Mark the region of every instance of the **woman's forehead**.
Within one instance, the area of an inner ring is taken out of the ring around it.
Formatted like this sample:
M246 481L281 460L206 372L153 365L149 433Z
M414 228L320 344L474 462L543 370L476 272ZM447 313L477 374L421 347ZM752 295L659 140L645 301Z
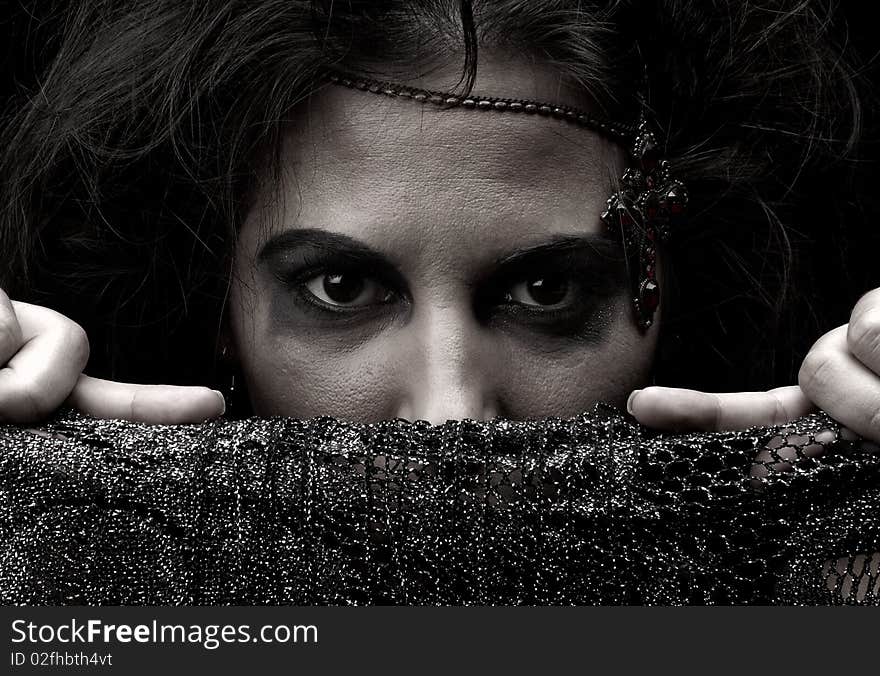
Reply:
M536 180L551 176L554 182L565 179L565 174L576 175L576 182L606 183L619 149L600 135L561 120L499 112L486 112L430 107L411 101L381 97L355 90L330 87L313 98L288 131L285 152L286 160L300 171L310 168L330 174L374 176L388 171L387 179L412 180L428 177L444 182L448 180L503 180L512 184L533 185Z
M530 186L550 176L555 184L570 174L576 183L607 181L609 165L621 152L598 134L560 120L492 111L471 111L423 105L411 100L388 98L361 91L329 85L300 106L288 134L288 159L301 169L309 167L343 175L357 174L369 178L381 174L403 181L433 179L442 184L459 179L481 181L500 179L512 185ZM548 66L491 53L482 57L473 90L487 95L561 103L586 109L590 107L589 97ZM418 81L418 86L443 92L453 89L460 74L452 65Z
M531 239L550 233L597 232L601 227L598 217L623 166L622 150L596 133L556 119L511 114L428 107L409 100L394 99L330 85L299 106L286 135L283 152L284 180L270 200L264 201L261 216L267 235L291 228L324 228L382 242L393 232L410 235L416 223L423 237L434 231L448 240L480 233L481 244L498 236ZM537 80L507 71L493 79L486 69L476 84L488 93L520 98L544 95L542 100L557 101L563 87L555 80ZM570 92L565 102L583 105L583 101L572 101Z

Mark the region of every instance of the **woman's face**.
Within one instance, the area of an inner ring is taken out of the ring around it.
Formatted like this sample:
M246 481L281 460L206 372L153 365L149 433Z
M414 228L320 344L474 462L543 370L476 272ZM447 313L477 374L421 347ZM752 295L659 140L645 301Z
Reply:
M490 112L440 109L330 85L299 108L283 148L285 171L280 188L267 184L243 226L237 246L230 310L235 349L257 414L301 417L331 415L361 422L397 417L442 423L448 419L527 418L576 415L601 400L621 406L629 392L647 381L656 341L656 328L642 334L633 320L620 246L605 233L599 216L623 167L623 151L594 133L554 119ZM540 66L483 61L475 91L493 95L583 105L558 77ZM426 88L449 89L449 81L419 83Z

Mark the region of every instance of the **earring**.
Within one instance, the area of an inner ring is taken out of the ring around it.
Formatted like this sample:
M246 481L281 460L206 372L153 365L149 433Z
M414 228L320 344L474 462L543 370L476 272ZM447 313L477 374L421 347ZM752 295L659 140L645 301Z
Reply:
M657 245L668 238L670 232L683 217L688 202L688 193L683 183L671 177L668 162L660 157L660 147L644 116L639 124L630 159L630 166L620 180L621 189L609 199L601 218L606 227L621 236L627 258L632 294L632 302L638 325L645 332L653 323L653 318L660 302L661 295L656 273Z
M227 411L230 416L234 415L236 412L235 410L236 386L235 374L233 373L230 377L228 389L224 394L226 401Z
M223 394L226 408L225 414L226 418L237 418L246 416L249 408L238 366L232 356L232 349L227 345L223 345L220 351L217 368L217 373L219 384L218 390Z

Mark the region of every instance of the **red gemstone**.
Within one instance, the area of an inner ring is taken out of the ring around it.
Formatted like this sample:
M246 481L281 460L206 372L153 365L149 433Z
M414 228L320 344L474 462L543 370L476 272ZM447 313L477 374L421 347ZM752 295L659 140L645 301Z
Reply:
M687 200L687 192L683 185L678 184L671 187L666 194L666 198L668 201L668 207L671 214L676 215L683 214Z
M640 284L639 297L640 305L643 312L653 314L659 305L660 299L659 285L652 279L646 279Z
M649 173L655 170L659 164L660 156L659 158L660 151L652 134L647 134L640 148L640 155L641 165L644 172Z

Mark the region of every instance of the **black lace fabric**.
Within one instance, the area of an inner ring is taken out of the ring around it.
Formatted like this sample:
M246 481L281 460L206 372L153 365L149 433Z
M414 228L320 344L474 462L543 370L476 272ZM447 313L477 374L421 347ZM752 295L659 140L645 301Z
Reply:
M333 420L256 419L170 427L95 420L67 411L38 429L0 425L0 597L5 605L133 604L880 604L880 452L819 413L786 426L732 433L659 435L634 425L615 410L601 407L576 419L533 422L451 422L438 427L400 421L361 426Z

